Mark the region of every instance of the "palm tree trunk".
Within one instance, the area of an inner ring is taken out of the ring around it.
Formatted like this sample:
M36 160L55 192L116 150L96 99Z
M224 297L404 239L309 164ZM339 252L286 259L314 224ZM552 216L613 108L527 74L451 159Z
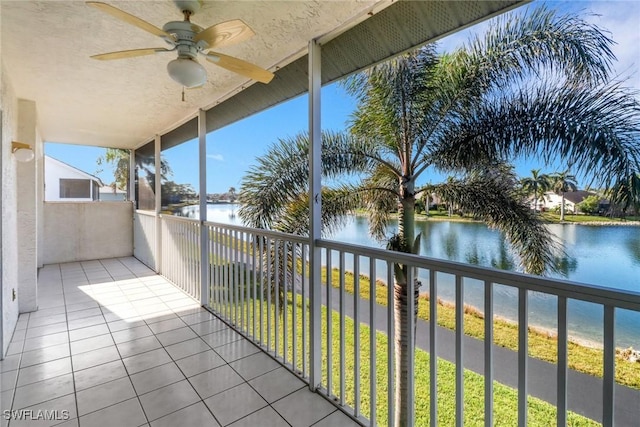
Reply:
M396 385L395 394L395 427L404 427L408 425L407 421L409 408L407 404L409 391L408 386L408 382L409 368L413 361L409 359L409 346L415 346L416 318L417 320L418 307L419 281L415 277L413 294L414 302L414 322L412 326L408 324L409 317L408 306L407 283L396 280L394 284L394 314L395 318L394 325L395 377ZM413 327L414 342L409 342L409 327Z
M564 221L565 217L565 201L564 192L562 192L561 199L561 210L560 221Z
M412 267L402 266L396 269L394 288L394 326L395 376L396 385L395 394L395 427L407 427L408 411L408 383L409 367L414 361L409 359L409 346L415 347L415 335L418 304L418 297L420 284L414 273L413 287L414 309L413 324L409 326L407 269ZM404 245L404 251L410 252L415 238L415 198L409 191L407 196L399 202L399 224L398 233ZM410 342L409 337L410 328L413 328L414 341Z

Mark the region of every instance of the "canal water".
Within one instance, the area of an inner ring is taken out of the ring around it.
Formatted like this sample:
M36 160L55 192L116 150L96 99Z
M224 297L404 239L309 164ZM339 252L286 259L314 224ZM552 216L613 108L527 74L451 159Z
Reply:
M640 227L630 226L599 226L550 224L547 228L563 243L565 255L558 258L559 272L548 274L551 277L616 289L640 292ZM434 221L417 221L416 231L422 234L420 255L506 270L515 270L517 261L500 233L481 223ZM598 305L569 299L568 312L569 331L572 336L598 344L602 342L603 307ZM529 292L529 324L554 330L557 325L557 298L545 294ZM616 309L616 346L640 348L640 313ZM375 247L384 247L383 243L377 242L369 236L366 217L354 216L339 233L329 238L337 241ZM496 314L513 320L517 319L517 289L496 284L494 292ZM237 214L237 206L227 205L208 205L208 220L223 223L240 224ZM465 303L478 307L483 307L483 285L472 280L465 280ZM451 275L437 274L438 297L451 301L455 299L454 280ZM420 270L419 275L424 291L428 290L428 273ZM378 277L383 280L386 276L385 266L380 264L376 268ZM390 226L389 234L395 232L395 226Z

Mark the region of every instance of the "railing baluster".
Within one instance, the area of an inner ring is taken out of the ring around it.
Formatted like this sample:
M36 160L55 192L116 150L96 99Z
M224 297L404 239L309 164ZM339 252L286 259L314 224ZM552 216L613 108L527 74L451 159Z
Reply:
M387 426L393 426L395 419L395 364L394 360L395 356L394 349L395 333L394 324L394 281L393 274L394 268L392 262L387 262L387 334L388 338L387 343L387 349L388 371L387 380L388 388L387 395L388 411Z
M557 316L558 314L557 362L557 427L566 427L567 423L567 399L568 351L567 310L567 298L559 295L558 299Z
M259 262L260 292L259 299L260 303L259 307L260 313L260 343L263 347L265 343L264 336L264 279L265 281L264 274L265 240L264 236L259 236L259 246L260 250L259 259L258 264Z
M455 354L456 364L455 368L456 396L456 427L462 427L464 423L464 360L463 356L464 352L463 344L464 334L464 293L462 279L461 275L455 275L455 281L456 293L455 316L456 329L455 333L456 349Z
M346 368L345 343L345 297L345 253L341 250L339 253L339 269L340 291L340 319L339 317L340 325L340 362L340 405L345 406L345 390Z
M415 276L415 270L412 265L407 265L407 289L408 313L407 318L408 326L408 337L407 356L410 363L408 363L407 384L407 425L412 427L415 423L415 362L415 327L415 305L416 303L414 295L414 282L417 278Z
M275 266L274 283L275 291L274 289L275 311L274 315L275 317L275 353L277 358L280 353L280 240L276 239L274 245L275 243Z
M610 305L604 305L604 355L603 359L604 364L603 371L603 418L602 423L603 427L611 427L615 426L614 419L615 389L615 308Z
M326 257L325 272L326 270L326 326L327 334L326 332L327 364L327 395L331 396L333 392L333 352L332 315L332 261L332 251L328 249L325 251Z
M255 342L257 335L257 326L256 309L257 299L256 301L257 294L257 290L256 251L256 237L254 233L250 234L251 244L251 265L249 271L250 276L252 284L252 337Z
M491 427L494 425L493 418L493 408L494 404L493 393L493 340L493 320L494 316L493 301L493 283L485 280L484 285L485 300L484 303L484 331L485 335L484 348L484 380L485 406L484 404L485 414L485 427Z
M360 271L359 256L355 254L353 255L354 269L353 275L354 289L353 299L354 303L354 369L353 373L354 381L354 415L359 418L360 414L360 342Z
M239 232L235 230L233 241L234 245L233 254L234 282L235 304L235 324L239 326L240 330L244 329L243 328L243 313L241 303L241 296L240 287L241 289L240 271Z
M377 423L376 409L377 402L376 387L377 383L376 360L376 338L375 315L376 297L377 293L376 284L376 258L369 258L370 268L369 274L370 280L370 299L369 303L370 317L370 346L369 350L370 356L370 418L369 416L371 426L375 426Z
M307 277L308 271L307 267L308 263L307 261L308 247L306 243L302 243L302 253L301 257L302 265L302 288L301 292L302 296L302 345L303 353L302 357L303 373L305 379L308 375L307 368L308 358L307 335L308 326L307 323L307 312L308 308L307 295L308 278Z
M289 279L289 259L290 259L288 250L289 246L287 240L283 240L283 258L284 256L283 265L283 296L284 294L283 303L283 362L286 366L288 358L288 336L289 332L288 323L288 305Z
M518 288L518 294L519 298L518 307L518 330L519 334L518 347L518 427L526 427L528 419L528 327L528 291L522 288Z
M273 290L272 266L271 264L273 245L272 239L267 237L267 293L267 351L271 351L271 341L272 343L271 334L271 297Z
M437 426L437 339L437 295L436 272L432 267L429 271L429 311L430 315L429 320L430 342L429 346L430 356L430 424L433 427Z
M298 348L297 341L297 301L297 283L298 273L297 268L298 260L297 256L298 252L298 243L292 243L292 317L292 345L293 347L292 364L294 372L298 371L299 369L297 362L297 352Z

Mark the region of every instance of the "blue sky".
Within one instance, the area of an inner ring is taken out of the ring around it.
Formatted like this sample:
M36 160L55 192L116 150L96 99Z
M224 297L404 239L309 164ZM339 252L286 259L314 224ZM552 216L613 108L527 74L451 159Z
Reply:
M307 129L307 99L305 95L238 122L207 135L207 193L224 193L232 186L238 188L243 175L261 154L279 138L291 136ZM564 11L583 12L586 19L609 31L611 37L617 44L612 48L617 58L616 73L628 79L625 85L640 89L640 0L622 1L581 1L545 2L550 7ZM96 174L106 183L113 182L113 172L108 165L98 166L95 160L105 152L103 148L48 143L45 148L45 153L90 173ZM322 88L322 128L328 130L342 130L346 128L351 113L356 107L355 101L337 83ZM191 141L163 152L173 169L172 180L178 183L190 183L198 190L197 141ZM441 49L447 50L457 47L469 37L470 33L481 32L489 25L485 22L440 41ZM561 169L562 165L543 165L535 161L520 160L515 163L518 175L529 175L532 168L542 168L545 173ZM421 182L439 182L441 176L425 174Z

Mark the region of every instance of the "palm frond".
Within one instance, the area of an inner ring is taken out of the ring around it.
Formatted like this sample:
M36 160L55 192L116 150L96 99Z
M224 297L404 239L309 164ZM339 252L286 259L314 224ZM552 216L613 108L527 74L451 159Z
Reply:
M524 79L543 70L565 78L572 83L583 83L598 84L607 80L615 57L611 49L614 42L603 30L574 14L562 14L543 6L534 8L521 14L509 14L498 18L487 32L482 36L476 37L463 48L468 54L469 67L475 70L475 81L480 86L497 84L502 85L512 81L514 75Z
M487 223L491 227L498 229L502 232L520 260L521 267L524 271L534 274L542 274L546 271L555 271L554 264L557 253L560 249L559 244L518 195L510 178L504 179L497 176L477 176L463 180L450 180L444 183L434 186L434 192L440 196L444 202L455 204L465 211L472 212Z
M546 162L556 158L574 166L577 172L592 176L603 185L610 185L621 176L629 176L631 171L640 170L640 106L634 92L624 88L618 83L608 83L595 88L584 86L555 86L543 85L532 88L525 88L515 95L489 101L477 109L474 115L451 129L434 155L439 161L438 166L445 170L464 170L479 162L520 156L537 157Z

